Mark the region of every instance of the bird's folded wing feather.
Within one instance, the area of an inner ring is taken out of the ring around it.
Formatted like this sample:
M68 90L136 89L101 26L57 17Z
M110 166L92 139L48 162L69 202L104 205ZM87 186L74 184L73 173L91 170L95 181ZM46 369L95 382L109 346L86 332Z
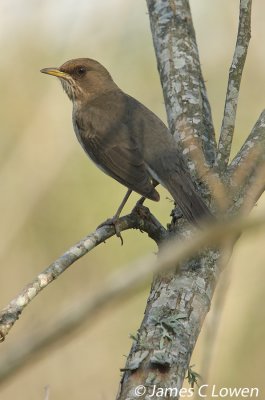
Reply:
M123 129L119 129L115 137L115 143L111 143L115 136L112 134L106 134L104 138L101 136L100 145L98 136L91 138L90 143L92 152L96 155L97 161L103 168L105 172L124 185L144 196L158 201L158 195L152 184L151 178L147 170L141 153L137 145L132 136L127 133L126 127L123 126Z

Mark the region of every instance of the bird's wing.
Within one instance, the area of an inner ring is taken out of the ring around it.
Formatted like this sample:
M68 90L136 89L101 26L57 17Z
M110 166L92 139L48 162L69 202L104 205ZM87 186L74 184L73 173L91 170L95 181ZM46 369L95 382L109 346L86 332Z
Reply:
M142 156L138 146L132 135L130 135L126 126L124 125L118 127L115 133L112 131L101 136L97 135L93 138L90 139L90 152L92 149L96 163L108 174L127 187L150 199L158 201L159 200L159 196L153 186L151 178L147 170Z

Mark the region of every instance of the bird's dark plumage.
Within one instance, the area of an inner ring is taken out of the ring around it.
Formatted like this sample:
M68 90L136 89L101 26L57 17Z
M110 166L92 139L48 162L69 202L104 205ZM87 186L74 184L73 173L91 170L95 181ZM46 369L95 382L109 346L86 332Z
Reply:
M159 195L154 186L154 181L160 183L169 191L187 219L191 222L197 224L200 219L211 218L211 213L197 192L188 172L184 168L185 164L174 140L165 124L153 113L142 104L122 91L113 81L108 71L99 63L91 59L84 58L68 61L59 68L49 68L41 71L59 77L66 92L73 103L73 124L76 135L80 143L90 158L106 173L128 188L152 200L159 201Z

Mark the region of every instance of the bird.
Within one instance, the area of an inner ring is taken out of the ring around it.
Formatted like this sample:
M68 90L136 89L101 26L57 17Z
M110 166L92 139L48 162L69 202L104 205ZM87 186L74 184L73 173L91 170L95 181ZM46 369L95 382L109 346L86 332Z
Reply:
M114 81L106 68L98 61L88 58L80 58L67 61L58 68L43 68L40 72L59 78L64 90L73 104L72 118L74 130L77 138L89 158L105 173L129 189L113 218L109 219L108 223L115 225L126 202L132 191L136 192L142 196L142 203L145 198L155 201L159 201L160 197L155 187L159 184L165 187L179 207L183 215L191 224L198 225L203 220L212 218L211 212L197 191L185 164L182 154L168 128L156 115L139 101L122 91Z

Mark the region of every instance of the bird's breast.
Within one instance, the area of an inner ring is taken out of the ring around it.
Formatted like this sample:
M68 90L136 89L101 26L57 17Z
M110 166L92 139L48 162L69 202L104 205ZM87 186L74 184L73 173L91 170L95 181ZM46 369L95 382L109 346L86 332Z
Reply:
M100 153L102 150L99 141L99 136L96 131L92 124L86 124L85 129L82 124L78 118L77 119L73 113L73 124L75 133L78 140L85 152L91 160L95 163L97 167L105 173L109 175L108 171L106 171L104 167L100 161Z

